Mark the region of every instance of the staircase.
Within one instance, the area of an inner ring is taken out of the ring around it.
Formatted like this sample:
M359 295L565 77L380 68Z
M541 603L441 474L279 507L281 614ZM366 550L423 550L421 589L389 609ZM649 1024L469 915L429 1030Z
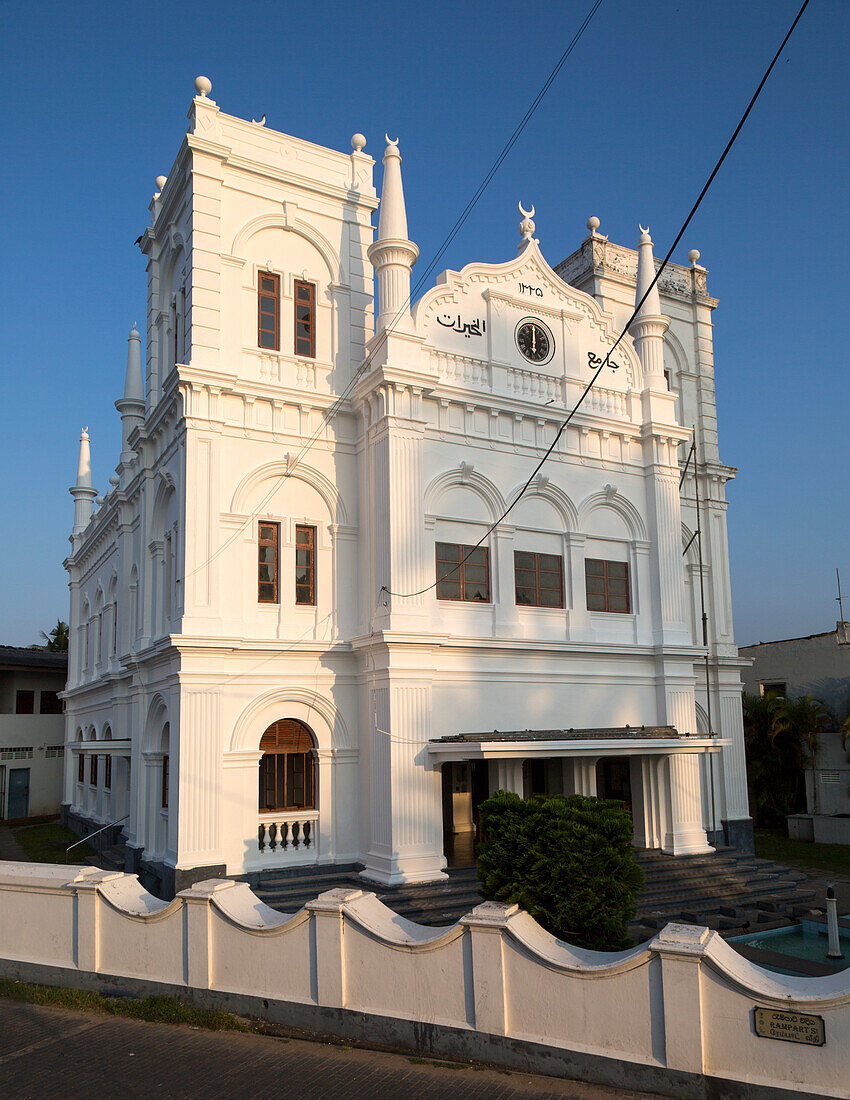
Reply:
M99 867L104 870L125 872L125 847L123 841L108 846L104 847L101 855L96 854L86 857L82 862L89 865Z
M635 942L644 941L670 921L703 924L730 936L755 928L761 930L784 925L808 910L813 893L802 888L807 877L786 867L730 849L719 849L715 854L675 857L656 851L636 850L636 857L646 876L645 886L638 899L636 919L629 926ZM294 913L324 890L339 888L373 890L381 901L401 916L423 925L440 926L453 924L482 900L475 867L452 868L444 882L384 888L365 883L354 867L297 874L264 875L253 890L260 899L279 912Z

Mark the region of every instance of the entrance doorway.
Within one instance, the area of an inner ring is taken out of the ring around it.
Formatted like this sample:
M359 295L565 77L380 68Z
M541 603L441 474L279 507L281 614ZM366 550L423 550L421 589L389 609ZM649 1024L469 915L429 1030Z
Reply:
M601 759L597 765L597 792L599 798L622 801L631 812L632 806L632 798L630 777L631 765L629 758L614 758Z
M16 768L9 771L8 818L13 820L17 818L24 818L28 817L29 804L30 768Z
M489 796L489 775L487 761L463 761L447 763L442 766L442 790L444 851L449 867L472 866L475 862L475 849L480 836L479 807Z

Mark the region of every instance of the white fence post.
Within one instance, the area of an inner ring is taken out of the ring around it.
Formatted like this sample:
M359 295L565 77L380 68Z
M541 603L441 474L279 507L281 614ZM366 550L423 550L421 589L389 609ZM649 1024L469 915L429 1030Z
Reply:
M460 919L461 923L469 927L472 943L472 974L475 1028L481 1032L497 1035L507 1035L510 1024L509 992L506 988L503 953L503 939L508 919L520 909L517 904L507 905L492 901L488 901L475 907L470 914Z
M345 1007L345 965L343 939L344 905L363 896L363 890L339 888L324 892L313 901L308 902L305 907L312 915L312 931L315 937L317 1003L322 1006L340 1008Z
M210 917L211 898L215 893L235 887L236 883L231 880L210 879L196 883L190 888L180 892L177 897L184 901L184 980L189 988L210 989L213 983L213 948Z
M74 961L78 970L95 973L99 970L99 908L102 903L99 897L99 884L118 878L123 878L123 873L95 870L92 874L86 870L73 881L67 884L67 888L74 892L76 910L74 956Z
M651 947L660 956L662 973L662 990L665 1036L666 1065L670 1068L700 1074L704 1073L703 1015L701 981L701 963L710 939L717 934L704 927L670 923L652 940Z

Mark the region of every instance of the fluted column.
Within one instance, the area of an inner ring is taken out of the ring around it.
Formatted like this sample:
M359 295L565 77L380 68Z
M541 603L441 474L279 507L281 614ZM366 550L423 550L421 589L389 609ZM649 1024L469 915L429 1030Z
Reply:
M674 855L694 854L712 852L713 848L709 845L703 824L702 801L699 754L679 752L669 754L669 765L670 819L663 847L664 851Z

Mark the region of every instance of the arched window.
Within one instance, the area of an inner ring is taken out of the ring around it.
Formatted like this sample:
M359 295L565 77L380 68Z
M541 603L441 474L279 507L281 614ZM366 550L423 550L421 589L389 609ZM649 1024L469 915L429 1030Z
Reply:
M260 748L263 753L259 768L259 808L261 812L315 808L315 778L314 741L309 728L298 720L284 719L272 724L265 732L261 740Z

